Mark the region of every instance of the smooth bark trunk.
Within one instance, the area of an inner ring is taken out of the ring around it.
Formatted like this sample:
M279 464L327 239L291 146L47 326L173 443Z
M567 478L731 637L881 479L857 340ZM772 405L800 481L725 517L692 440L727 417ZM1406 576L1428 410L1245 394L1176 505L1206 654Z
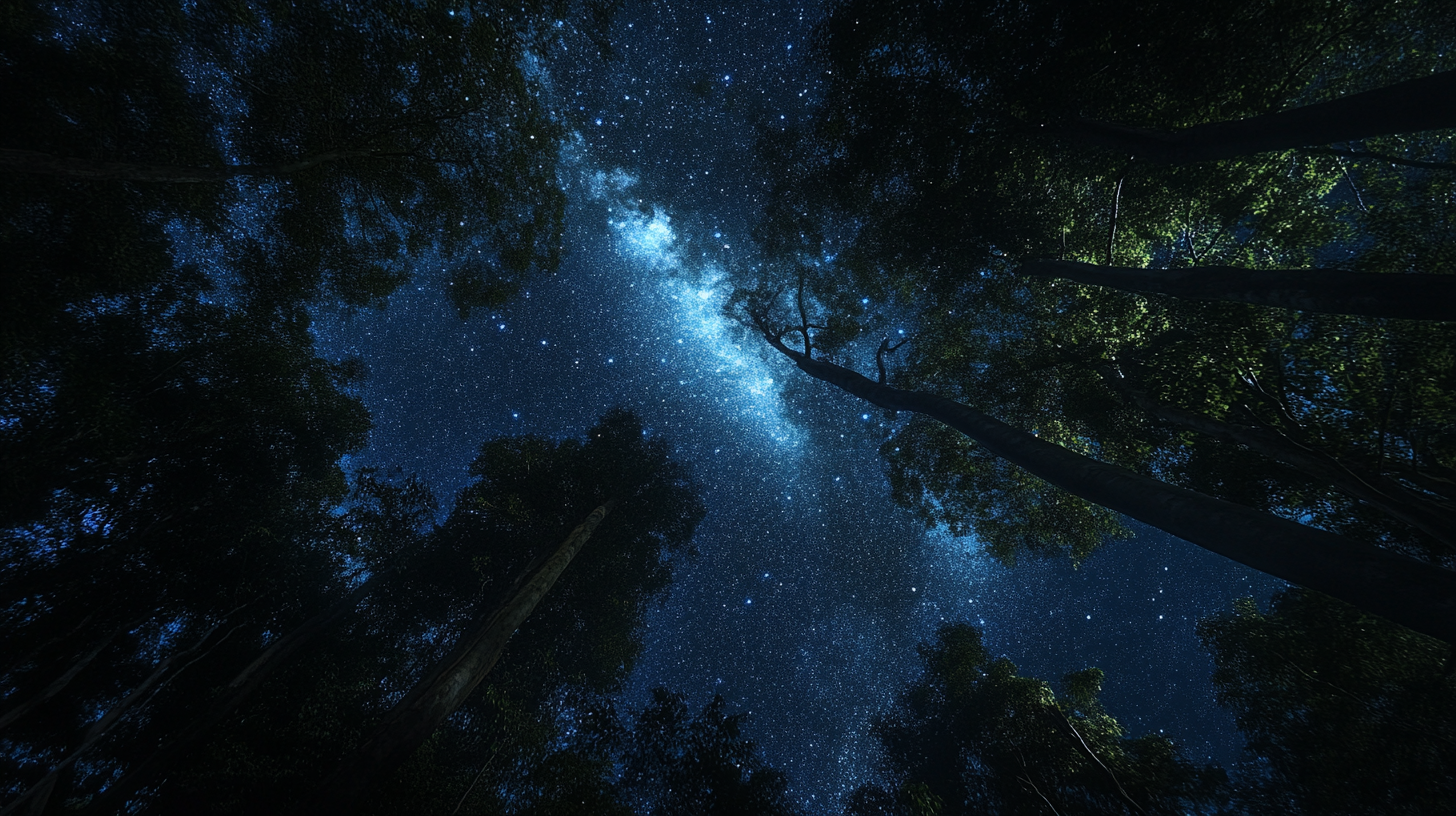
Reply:
M243 165L215 168L94 161L60 156L29 150L0 149L0 170L89 181L125 181L178 184L221 182L241 177L286 175L340 160L384 155L377 150L369 149L332 151L313 155L291 162L268 165Z
M1075 261L1040 260L1023 263L1020 274L1036 277L1053 277L1132 292L1158 294L1187 299L1230 301L1324 313L1434 321L1456 321L1456 275L1357 273L1333 269L1299 269L1259 270L1221 266L1157 269L1102 266Z
M1456 128L1456 71L1446 71L1326 102L1241 120L1207 123L1169 133L1083 119L1060 130L1077 139L1125 152L1140 161L1161 164L1178 164L1230 158L1249 154L1347 142L1383 135Z
M1057 487L1265 573L1331 595L1357 607L1446 642L1456 644L1456 573L1331 533L1143 476L1119 466L1092 459L1014 428L969 407L931 393L906 391L878 384L848 369L795 352L770 333L764 337L808 374L883 408L925 414L963 433L989 451Z
M253 661L230 680L220 695L206 711L181 730L165 739L153 752L127 769L126 773L95 798L83 813L102 813L117 810L127 797L165 771L180 757L253 696L269 675L282 666L301 649L336 625L364 599L392 570L387 566L372 575L337 603L318 613L273 642Z
M615 499L596 508L537 570L529 570L520 579L504 604L476 618L450 653L410 690L403 700L391 709L371 736L320 786L307 813L347 814L356 811L371 782L401 764L464 702L495 665L511 636L533 611L615 504Z
M1380 509L1395 518L1425 533L1448 547L1456 549L1456 516L1393 480L1378 474L1357 473L1331 456L1299 445L1284 435L1266 428L1235 425L1192 412L1159 404L1141 393L1128 389L1130 395L1138 406L1165 423L1238 444L1326 483L1343 493Z

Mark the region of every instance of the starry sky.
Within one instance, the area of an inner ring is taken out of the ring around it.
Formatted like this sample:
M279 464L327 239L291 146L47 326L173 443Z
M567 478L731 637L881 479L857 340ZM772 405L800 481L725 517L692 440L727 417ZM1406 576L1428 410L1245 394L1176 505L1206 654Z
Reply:
M804 118L817 90L812 67L801 59L819 7L757 2L727 4L630 1L613 24L611 58L573 38L535 67L548 94L574 127L560 173L570 196L566 259L557 275L536 280L509 308L461 321L442 295L443 271L425 266L383 311L321 317L316 331L325 354L361 357L371 372L362 394L376 422L370 445L352 464L398 466L426 477L445 502L467 481L466 468L482 441L503 434L579 435L611 406L630 407L692 467L709 510L694 543L701 555L681 568L667 598L649 613L644 653L625 690L629 704L640 704L653 686L665 686L701 703L716 692L751 717L746 729L810 813L836 813L844 795L876 772L869 722L919 670L914 648L946 620L980 625L990 649L1013 660L1025 674L1054 681L1069 671L1097 665L1109 674L1103 702L1133 733L1164 730L1196 761L1236 762L1242 745L1230 717L1217 707L1208 677L1213 666L1194 636L1195 621L1243 596L1267 597L1277 582L1153 530L1108 545L1075 570L1065 561L1028 562L1007 569L979 554L976 541L926 529L892 504L876 450L884 416L801 374L721 315L727 270L754 257L748 232L764 191L752 172L754 133Z

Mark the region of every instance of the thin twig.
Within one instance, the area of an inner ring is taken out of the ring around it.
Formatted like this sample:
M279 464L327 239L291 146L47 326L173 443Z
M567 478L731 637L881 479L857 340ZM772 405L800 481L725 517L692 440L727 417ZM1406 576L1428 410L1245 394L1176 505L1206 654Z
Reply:
M1114 244L1120 205L1120 199L1125 179L1128 171L1125 167L1122 175L1118 180L1116 185L1106 247L1106 264L1111 267L1114 263Z

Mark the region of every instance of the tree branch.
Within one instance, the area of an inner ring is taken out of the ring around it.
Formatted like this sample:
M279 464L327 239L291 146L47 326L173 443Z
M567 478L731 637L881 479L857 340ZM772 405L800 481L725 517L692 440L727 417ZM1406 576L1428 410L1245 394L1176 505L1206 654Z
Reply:
M356 158L413 158L443 163L460 163L452 160L420 156L412 153L371 149L335 150L304 157L295 161L265 165L240 165L217 168L96 161L59 156L35 151L0 148L0 171L45 175L87 181L126 181L181 184L222 182L242 177L285 176L330 163Z
M882 341L876 353L876 360L878 371L878 381L880 385L887 385L887 372L885 360L885 355L896 351L910 340L907 338L902 340L898 343L891 345L888 336L882 340Z
M764 338L807 374L883 408L925 414L970 437L989 452L1076 496L1123 514L1260 571L1336 597L1365 610L1447 642L1456 642L1456 572L1332 533L1160 481L1113 464L1096 460L1007 425L970 407L931 393L898 389L878 384L851 370L789 350L769 332Z
M1226 266L1209 266L1166 269L1101 266L1076 261L1032 260L1021 265L1020 274L1033 277L1054 277L1131 292L1163 295L1194 300L1228 301L1322 313L1434 321L1456 321L1456 274L1432 274L1360 273L1337 269L1254 269Z
M1327 147L1302 147L1299 152L1311 155L1321 155L1354 159L1369 159L1411 167L1444 171L1456 171L1456 163L1418 160L1410 159L1377 152L1340 149Z

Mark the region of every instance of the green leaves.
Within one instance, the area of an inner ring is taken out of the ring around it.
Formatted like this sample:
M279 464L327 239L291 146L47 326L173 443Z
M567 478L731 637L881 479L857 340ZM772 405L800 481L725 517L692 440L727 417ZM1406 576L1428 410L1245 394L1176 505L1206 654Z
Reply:
M1212 813L1227 798L1221 771L1193 767L1167 739L1153 735L1130 740L1097 700L1104 674L1095 668L1073 673L1063 679L1064 693L1060 698L1046 682L1018 675L1014 664L1004 658L993 658L983 647L979 630L965 624L946 624L938 631L935 642L918 647L926 670L924 678L902 690L891 713L879 719L874 729L886 756L882 780L899 793L892 797L873 786L862 787L850 800L851 814L902 814L1045 813L1049 806L1060 812L1120 812L1130 805L1142 812Z

